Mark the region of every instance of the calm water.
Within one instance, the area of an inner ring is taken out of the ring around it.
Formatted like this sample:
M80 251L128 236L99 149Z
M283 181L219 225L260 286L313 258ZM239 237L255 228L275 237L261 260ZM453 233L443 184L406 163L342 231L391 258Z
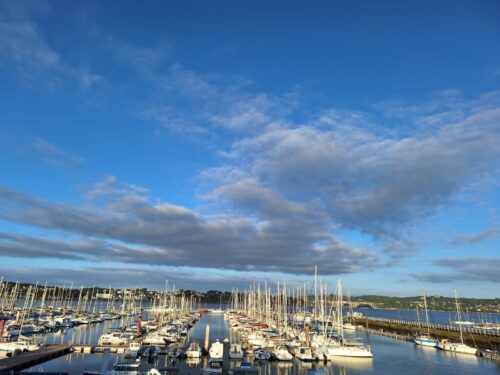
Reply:
M372 346L374 359L339 359L326 365L322 363L310 364L295 361L291 363L281 363L275 362L254 364L260 368L259 375L306 375L308 370L315 367L324 367L327 375L342 374L435 374L444 375L479 374L483 375L494 374L500 374L500 365L474 356L452 354L440 351L436 349L416 347L413 343L399 341L374 335L356 333L356 337L361 337ZM105 353L101 354L73 354L64 356L38 366L33 367L28 371L56 371L67 372L71 374L80 374L85 370L99 371L103 374L113 369L113 364L117 361L124 360L122 355ZM206 325L210 324L210 343L216 339L222 340L227 337L235 341L239 340L238 335L232 336L222 315L206 314L189 333L188 340L198 339L203 345ZM80 326L61 334L52 334L51 342L66 342L69 338L76 342L95 342L104 328L118 325L117 321L108 321L98 327ZM150 367L160 368L177 366L181 375L200 374L200 362L172 361L161 355L155 362L142 361L140 371L147 371ZM231 366L238 366L237 362Z
M403 320L412 321L417 321L417 314L415 310L397 310L377 309L361 308L353 310L360 312L369 317L374 317ZM500 314L492 313L487 313L467 312L462 315L462 320L467 320L475 322L483 322L500 323ZM428 313L430 322L434 324L447 324L451 321L457 320L456 313L454 312L440 311L429 311ZM425 320L425 312L420 311L420 319L423 323Z

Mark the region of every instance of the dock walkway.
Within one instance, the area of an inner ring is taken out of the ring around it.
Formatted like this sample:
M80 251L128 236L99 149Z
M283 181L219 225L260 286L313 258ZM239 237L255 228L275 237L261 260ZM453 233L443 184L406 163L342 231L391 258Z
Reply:
M20 371L57 357L58 357L70 352L71 348L71 345L48 345L38 350L23 353L0 360L0 374L8 374Z

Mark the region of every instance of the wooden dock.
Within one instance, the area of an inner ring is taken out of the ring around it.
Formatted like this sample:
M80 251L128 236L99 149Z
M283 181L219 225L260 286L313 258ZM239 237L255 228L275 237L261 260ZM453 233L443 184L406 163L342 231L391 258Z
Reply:
M413 337L410 335L404 335L393 332L383 331L385 330L381 329L366 328L362 326L357 326L357 330L360 331L372 334L375 334L403 341L412 341Z
M0 360L0 374L9 374L23 370L57 357L61 356L71 351L71 345L48 345L38 350L29 352L25 352L17 355Z
M123 354L128 347L128 345L91 345L75 344L73 347L75 353L87 354L100 353L105 351L109 351L110 353L114 353Z

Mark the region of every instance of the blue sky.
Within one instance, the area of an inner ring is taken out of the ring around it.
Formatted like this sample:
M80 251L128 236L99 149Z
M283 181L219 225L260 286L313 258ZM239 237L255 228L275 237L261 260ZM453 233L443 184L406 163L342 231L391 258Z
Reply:
M342 2L181 2L110 2L0 1L0 275L13 280L162 288L166 279L179 288L220 289L242 288L251 283L286 281L290 286L310 281L316 263L323 279L332 285L340 275L353 294L415 295L423 293L450 295L455 286L461 295L498 297L500 258L499 179L500 161L500 7L496 1Z

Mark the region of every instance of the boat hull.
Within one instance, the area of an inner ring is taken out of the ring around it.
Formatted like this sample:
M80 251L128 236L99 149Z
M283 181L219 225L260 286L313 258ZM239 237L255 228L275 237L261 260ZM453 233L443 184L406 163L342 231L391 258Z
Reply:
M465 354L469 354L473 355L477 354L477 349L469 346L465 344L455 343L449 343L441 344L442 343L438 344L438 348L442 350L451 352Z

